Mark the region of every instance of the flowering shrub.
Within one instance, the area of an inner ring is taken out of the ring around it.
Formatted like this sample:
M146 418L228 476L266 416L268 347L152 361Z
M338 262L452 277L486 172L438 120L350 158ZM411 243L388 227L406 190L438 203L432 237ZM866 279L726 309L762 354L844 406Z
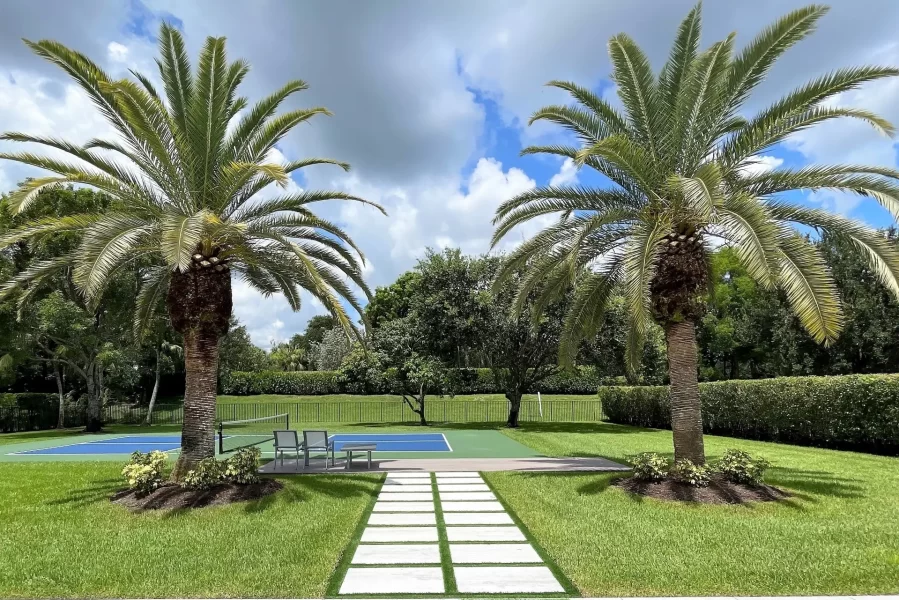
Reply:
M202 460L197 464L196 468L191 470L185 475L181 484L185 489L200 490L207 490L222 482L224 474L224 465L215 459L210 457Z
M646 452L627 458L631 462L634 472L634 477L639 480L657 482L664 479L669 466L668 460L656 453L650 452Z
M762 458L754 458L746 452L735 449L728 449L719 461L712 466L714 470L721 473L731 482L755 486L761 485L765 471L770 467L770 463Z
M153 451L149 453L133 452L130 462L125 465L122 471L122 475L126 480L130 489L143 493L149 493L160 487L163 481L163 473L167 458L165 453L158 451Z
M259 448L255 447L238 449L225 463L224 473L224 477L229 481L236 484L245 485L256 483L259 481L258 472L258 462L261 455Z
M697 487L704 487L709 485L710 477L710 469L703 465L697 465L688 459L682 459L675 462L669 472L669 476L675 481L685 484Z

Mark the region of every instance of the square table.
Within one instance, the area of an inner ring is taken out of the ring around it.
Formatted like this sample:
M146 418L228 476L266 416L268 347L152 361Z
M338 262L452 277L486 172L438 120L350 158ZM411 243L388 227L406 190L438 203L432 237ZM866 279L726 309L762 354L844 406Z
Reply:
M376 444L357 443L350 443L348 444L344 444L341 449L346 452L346 462L345 467L348 471L351 467L353 455L354 452L367 452L367 468L371 469L371 463L372 451L374 451L378 448Z

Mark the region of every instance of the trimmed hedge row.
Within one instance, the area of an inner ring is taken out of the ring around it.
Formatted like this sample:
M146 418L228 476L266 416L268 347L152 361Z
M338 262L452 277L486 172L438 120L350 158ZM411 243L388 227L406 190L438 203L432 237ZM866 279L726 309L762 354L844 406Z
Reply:
M340 380L339 373L335 371L278 372L274 371L262 371L260 372L232 372L221 381L221 393L228 395L249 395L272 394L297 395L324 395L349 393ZM580 367L575 371L564 371L547 378L536 386L535 392L558 394L594 394L601 381L592 368ZM484 394L503 393L497 386L490 369L454 369L455 394ZM378 390L373 393L389 393L388 390Z
M763 380L747 380L701 383L699 387L705 432L754 439L899 454L899 375L848 375L827 377L786 377ZM671 428L668 387L608 387L598 389L607 419L614 423L657 428Z

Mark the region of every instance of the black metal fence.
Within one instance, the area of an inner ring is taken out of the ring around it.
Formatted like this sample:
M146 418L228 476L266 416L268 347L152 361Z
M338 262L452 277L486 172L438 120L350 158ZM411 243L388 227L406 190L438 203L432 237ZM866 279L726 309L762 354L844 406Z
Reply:
M260 418L288 413L291 423L393 423L418 422L419 418L403 401L342 401L338 402L239 403L217 404L216 411L218 421L226 421ZM554 400L544 401L528 400L521 403L519 418L520 422L597 422L603 420L602 403L598 400ZM509 404L505 401L487 401L431 400L426 403L425 415L428 421L437 423L502 422L508 418ZM59 413L55 408L27 409L8 407L0 409L0 432L24 431L56 428ZM141 424L147 420L148 406L106 405L103 410L103 422L109 424ZM171 404L156 405L150 419L150 424L165 425L180 425L183 420L183 406ZM84 408L67 412L65 427L79 427L85 424Z

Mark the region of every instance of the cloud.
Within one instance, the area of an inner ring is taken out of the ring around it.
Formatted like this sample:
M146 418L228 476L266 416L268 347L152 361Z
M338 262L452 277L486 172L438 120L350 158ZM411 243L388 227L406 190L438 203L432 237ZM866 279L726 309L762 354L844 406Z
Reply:
M550 179L549 185L552 187L565 186L577 183L577 175L578 171L577 167L572 159L566 158L563 163L560 171Z
M762 155L757 157L751 162L744 163L739 171L746 177L751 177L761 175L777 168L783 164L784 159L768 155Z
M110 60L114 62L124 62L127 60L129 51L128 47L117 42L110 42L107 47L107 54Z

